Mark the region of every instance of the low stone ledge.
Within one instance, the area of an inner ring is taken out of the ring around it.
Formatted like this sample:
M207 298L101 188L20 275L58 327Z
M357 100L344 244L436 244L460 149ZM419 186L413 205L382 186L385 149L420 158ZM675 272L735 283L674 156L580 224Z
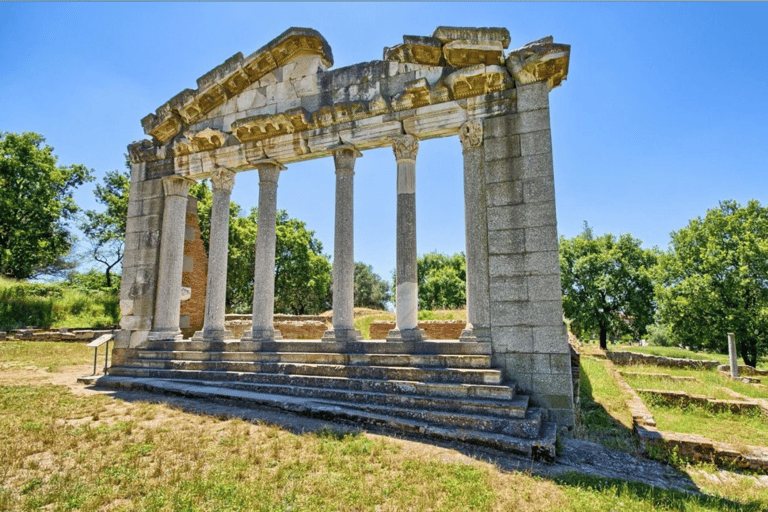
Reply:
M682 391L662 390L638 389L636 393L653 395L661 399L664 403L675 406L685 406L691 404L710 408L715 412L731 412L736 414L740 414L745 411L754 410L761 410L759 403L752 401L737 401L714 399L701 395L690 395Z
M274 328L279 331L284 339L321 339L329 326L318 316L308 316L275 315ZM241 338L243 334L252 328L252 317L249 315L237 315L237 318L230 318L236 315L227 315L227 320L225 323L226 330L231 331L233 338L237 339ZM307 318L305 317L314 318L310 320L284 320L284 318Z
M620 374L625 377L636 377L657 378L662 380L679 381L696 381L697 379L692 376L674 376L669 374L655 373L632 372L620 371Z
M719 361L709 360L702 360L666 357L627 351L605 351L606 357L616 364L623 365L644 364L648 364L665 367L680 368L709 369L715 368L719 365Z
M738 372L741 377L742 375L749 376L768 376L768 370L759 370L754 367L745 365L738 365ZM722 372L728 372L730 375L730 367L729 363L724 365L719 365L718 370Z
M455 340L460 338L462 331L466 325L466 320L430 320L418 322L418 327L424 331L427 339L440 340ZM370 339L386 339L390 330L394 329L397 324L393 321L373 321L370 326Z

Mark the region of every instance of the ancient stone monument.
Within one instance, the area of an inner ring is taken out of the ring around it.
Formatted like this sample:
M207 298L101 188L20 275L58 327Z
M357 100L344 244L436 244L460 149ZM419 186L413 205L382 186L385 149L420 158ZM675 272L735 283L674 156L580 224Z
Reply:
M185 89L141 121L150 138L129 145L132 173L121 296L122 326L114 348L110 377L167 376L274 384L287 374L295 377L278 392L288 395L320 396L318 389L340 387L338 376L355 382L354 392L373 390L360 401L370 403L393 386L393 395L414 395L408 407L400 404L397 415L450 429L468 426L427 417L417 398L453 399L440 410L476 415L493 400L516 400L515 389L527 393L536 412L526 406L518 413L489 412L489 416L508 418L489 430L501 435L536 438L556 423L570 427L574 420L570 356L562 315L548 93L567 77L570 47L545 38L504 54L511 40L507 29L438 27L431 37L403 36L403 43L384 49L383 59L332 70L332 49L317 31L293 27L247 57L239 53L197 80L197 89ZM275 219L277 184L293 162L326 157L335 165L336 197L333 284L333 329L314 342L284 340L273 324ZM416 227L415 199L419 140L456 135L463 149L466 234L468 322L458 341L429 342L417 324ZM397 270L396 325L385 340L364 341L353 326L353 231L354 165L367 149L386 147L393 147L392 190L397 202ZM238 340L224 326L229 198L239 172L259 171L258 226L254 273L253 327ZM190 182L210 178L213 190L204 327L189 340L182 340L179 322L187 193ZM514 431L511 418L535 423Z

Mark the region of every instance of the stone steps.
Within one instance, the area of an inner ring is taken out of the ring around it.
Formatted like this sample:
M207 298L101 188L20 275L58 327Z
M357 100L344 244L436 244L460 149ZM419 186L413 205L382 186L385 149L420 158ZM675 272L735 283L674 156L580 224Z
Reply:
M204 371L184 369L173 369L124 366L109 368L109 374L119 376L133 376L147 378L186 379L199 379L212 381L275 384L305 388L312 387L367 392L372 392L443 397L464 400L472 398L503 400L510 400L516 395L513 387L501 385L427 382L400 380L384 380L357 378L279 374L227 371Z
M292 385L251 382L229 381L217 381L217 385L227 388L275 395L298 396L319 400L392 407L396 407L457 413L479 414L501 418L525 418L529 399L527 395L517 395L507 400L500 399L470 398L460 400L450 397L416 395L367 391L356 391L348 389L337 389L322 387L300 387ZM178 380L175 382L203 382L205 381Z
M490 369L444 368L427 368L396 366L362 366L338 364L290 363L276 362L248 361L225 361L162 359L140 357L134 360L134 366L145 368L179 370L265 373L270 374L315 376L349 378L357 379L362 378L382 380L397 380L451 383L500 385L502 380L501 371Z
M471 343L452 340L429 340L417 342L394 342L379 340L365 340L350 342L329 342L317 340L282 340L263 342L259 351L264 353L287 352L347 354L387 354L482 355L491 356L491 344L486 342ZM145 350L154 351L192 351L209 352L224 351L228 352L249 351L254 350L238 340L230 340L215 342L208 342L186 339L182 341L154 341L149 343Z
M448 354L359 354L292 352L234 352L212 351L195 351L141 350L140 355L141 359L199 361L247 361L344 365L424 367L443 368L463 368L486 369L490 367L490 356L482 355Z
M541 410L532 409L526 413L526 419L508 420L500 419L490 420L486 417L468 414L442 413L430 412L419 417L419 411L411 409L404 410L361 404L318 400L301 397L268 394L226 387L217 381L180 381L164 379L116 376L111 374L98 379L97 385L120 389L134 389L207 400L243 407L275 407L298 414L338 421L351 421L358 425L369 425L417 436L448 441L457 441L491 447L524 456L547 461L555 460L556 423L541 421ZM519 428L510 427L505 424L518 424ZM525 436L511 435L511 431Z
M98 380L99 385L130 387L231 403L238 406L256 407L265 405L303 414L372 425L435 438L477 443L547 460L553 459L556 427L544 420L542 410L529 406L529 397L515 394L515 382L503 382L502 372L491 367L490 344L452 341L404 342L367 341L346 343L285 340L261 343L259 347L236 340L212 343L184 339L180 342L153 342L123 366L110 368L108 376Z

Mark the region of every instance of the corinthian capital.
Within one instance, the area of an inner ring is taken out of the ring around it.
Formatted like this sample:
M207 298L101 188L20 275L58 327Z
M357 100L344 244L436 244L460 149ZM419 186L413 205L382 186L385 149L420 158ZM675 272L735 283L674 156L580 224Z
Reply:
M464 152L468 151L471 149L479 147L482 143L483 139L483 128L481 120L469 120L460 127L459 136Z
M235 173L232 172L224 168L219 167L214 169L211 174L211 181L213 186L213 190L223 190L229 193L232 191L235 181Z
M418 139L414 136L407 134L402 136L392 139L394 153L397 161L404 160L415 160L419 148Z

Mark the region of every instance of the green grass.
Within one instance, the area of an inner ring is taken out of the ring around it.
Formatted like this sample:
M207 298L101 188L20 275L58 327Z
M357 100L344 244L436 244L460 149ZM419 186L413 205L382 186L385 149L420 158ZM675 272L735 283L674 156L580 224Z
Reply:
M659 430L679 433L698 434L714 441L736 445L764 446L768 437L768 423L760 410L744 411L740 414L728 412L713 412L709 407L690 404L683 407L666 405L660 398L649 394L643 394L643 400L653 415Z
M52 284L31 283L0 278L0 329L5 331L32 326L46 328L73 327L89 327L98 328L117 324L120 318L119 299L116 291L84 291L58 283Z
M574 435L577 437L599 443L612 448L636 453L639 448L638 444L632 433L632 422L631 415L626 405L629 396L619 387L612 374L606 370L605 365L600 361L582 357L581 361L580 384L580 406L578 422Z
M625 367L626 371L641 373L658 373L676 376L683 376L694 377L698 382L677 382L659 379L654 383L652 378L639 379L632 376L624 376L626 382L636 389L645 387L649 389L677 390L689 392L689 394L698 394L718 398L737 400L738 399L718 389L719 388L727 388L751 398L768 399L768 387L761 385L749 384L728 378L715 369L708 370L700 369L681 369L662 367L651 365L633 365Z
M706 352L698 352L675 347L651 346L636 346L620 344L609 345L609 350L616 351L629 351L666 357L683 358L699 360L713 360L717 361L721 364L729 364L729 356L726 354L722 354ZM768 369L768 358L761 356L758 360L758 368L763 369ZM738 363L743 364L741 360Z
M125 402L103 395L74 394L66 387L46 384L17 383L0 385L0 510L137 510L160 511L192 510L319 511L593 511L667 511L764 510L768 503L768 490L741 484L712 489L723 496L700 496L614 480L568 473L552 480L520 472L509 472L441 447L404 442L380 436L342 433L327 429L316 433L294 434L274 426L188 413L162 404L137 401ZM52 357L77 362L71 343L11 343L14 349L3 353L3 364L44 368ZM616 382L599 370L597 361L585 360L585 382L590 392L581 396L614 409L614 399L604 400L597 393L617 394Z
M394 321L395 317L395 313L382 312L375 314L362 316L355 318L354 323L355 328L359 330L363 336L364 339L369 340L370 339L370 325L375 321Z
M0 369L35 367L53 372L61 367L93 363L93 349L86 347L86 343L62 342L4 341L0 345ZM99 354L102 366L104 348L101 348Z

